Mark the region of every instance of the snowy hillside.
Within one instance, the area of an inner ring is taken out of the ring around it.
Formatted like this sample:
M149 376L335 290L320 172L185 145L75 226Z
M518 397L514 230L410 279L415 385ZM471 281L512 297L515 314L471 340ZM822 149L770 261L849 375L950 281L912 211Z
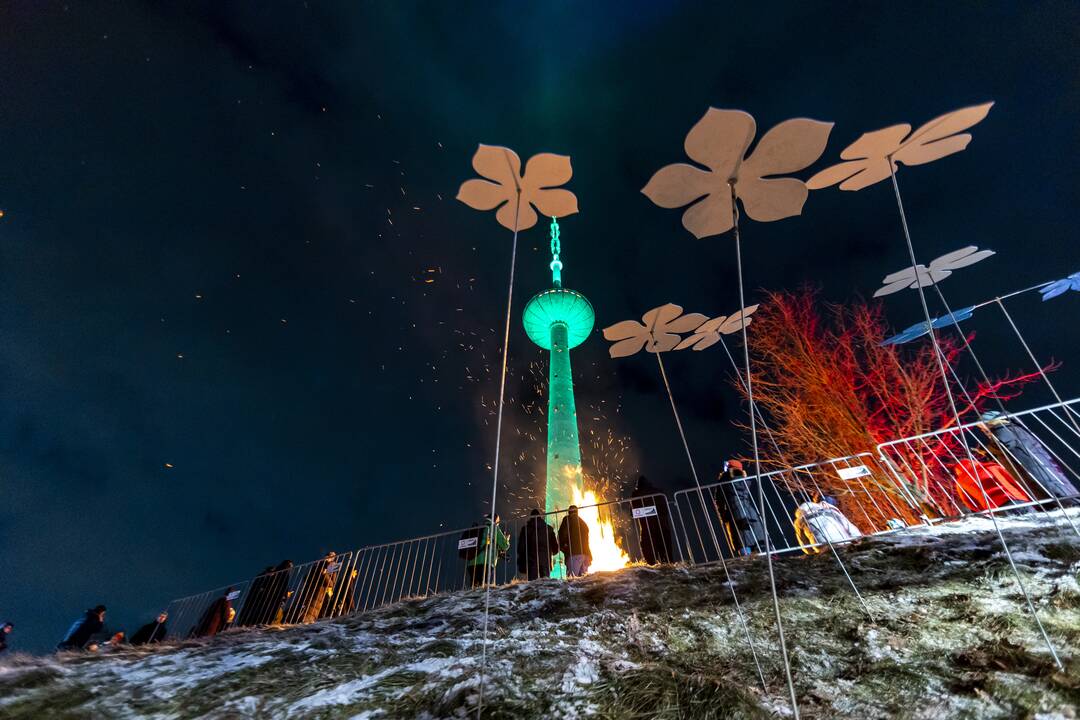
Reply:
M976 519L944 530L921 530L865 542L842 553L876 620L868 620L830 555L780 558L776 564L786 630L804 718L1074 717L1080 702L1080 586L1080 539L1060 515L1001 521L1040 614L1068 669L1059 673L1018 600L1016 587L989 521ZM473 592L407 602L362 616L302 627L227 634L212 641L189 641L152 650L124 650L111 655L56 658L10 657L0 663L0 718L250 717L363 718L461 717L476 706L483 594ZM635 568L569 583L549 580L500 588L492 593L492 635L484 716L646 718L764 717L785 712L786 688L774 643L775 631L764 561L756 559L730 565L763 664L769 692L764 694L720 568Z

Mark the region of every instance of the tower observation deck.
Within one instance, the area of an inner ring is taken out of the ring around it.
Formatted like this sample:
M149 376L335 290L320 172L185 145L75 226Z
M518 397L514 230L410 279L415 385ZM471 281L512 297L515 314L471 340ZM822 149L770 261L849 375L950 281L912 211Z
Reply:
M569 351L585 341L593 329L595 317L591 303L582 293L562 286L561 244L557 219L552 218L551 237L553 287L537 294L528 301L523 312L523 322L527 335L536 345L549 352L548 423L545 506L545 512L567 508L573 501L573 490L584 493L577 419Z

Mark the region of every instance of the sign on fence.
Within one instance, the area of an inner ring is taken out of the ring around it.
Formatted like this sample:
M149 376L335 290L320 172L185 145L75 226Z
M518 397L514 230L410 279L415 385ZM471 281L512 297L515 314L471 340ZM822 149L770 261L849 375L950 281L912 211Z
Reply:
M655 505L648 506L642 507L632 509L632 514L634 519L640 519L646 517L657 516L657 510Z
M841 480L850 480L871 475L871 471L864 465L857 465L857 466L837 468L837 473Z
M336 572L340 568L342 563L339 561L328 564L327 569L326 567L326 572L331 573Z
M230 601L237 599L241 595L241 591L235 590L230 592L226 595L226 599Z
M475 537L460 539L458 543L458 549L461 550L477 547L479 538Z

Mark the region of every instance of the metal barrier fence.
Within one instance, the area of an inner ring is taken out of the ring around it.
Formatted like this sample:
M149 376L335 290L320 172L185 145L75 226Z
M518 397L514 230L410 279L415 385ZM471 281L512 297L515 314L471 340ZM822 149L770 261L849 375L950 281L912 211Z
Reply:
M800 549L816 551L822 543L813 538L811 516L820 507L815 501L826 495L836 500L845 518L857 528L857 535L877 534L918 522L917 510L893 482L891 474L871 452L762 473L765 522L761 521L758 505L757 476L739 477L675 492L675 499L683 538L690 562L697 564L717 562L721 557L730 558L763 552L766 527L772 552L784 553ZM844 481L845 490L837 491L837 479ZM834 544L843 540L834 537Z
M895 482L931 520L946 520L978 512L1012 511L1026 507L1060 506L1062 501L1077 497L1080 480L1080 455L1074 447L1080 439L1080 398L1015 413L995 413L983 420L881 444L877 452L893 475Z
M761 473L770 545L774 553L815 552L857 536L890 532L913 524L938 522L976 513L1060 506L1078 496L1080 477L1080 398L884 443L876 451ZM369 611L398 601L513 581L582 574L581 527L566 509L514 518L500 526L488 566L488 523L364 548L295 566L289 561L266 569L252 579L170 602L166 640L208 636L229 628L304 623ZM574 514L588 529L589 571L613 570L633 564L706 563L763 551L765 536L761 521L746 523L737 508L748 506L757 511L757 477L744 477L677 491L672 504L663 493L580 506ZM849 531L845 537L822 540L813 531L815 513L833 512L817 501L826 493L835 497Z

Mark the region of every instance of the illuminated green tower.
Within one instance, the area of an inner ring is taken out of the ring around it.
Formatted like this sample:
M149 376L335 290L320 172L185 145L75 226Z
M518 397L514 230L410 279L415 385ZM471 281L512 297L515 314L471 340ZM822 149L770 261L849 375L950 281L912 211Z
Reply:
M527 335L536 344L550 353L549 376L548 434L545 503L547 512L568 507L572 502L572 487L583 491L580 448L569 351L586 340L594 325L594 311L588 299L582 293L562 287L560 254L561 248L557 219L552 218L551 239L553 287L532 297L524 308L523 321Z

